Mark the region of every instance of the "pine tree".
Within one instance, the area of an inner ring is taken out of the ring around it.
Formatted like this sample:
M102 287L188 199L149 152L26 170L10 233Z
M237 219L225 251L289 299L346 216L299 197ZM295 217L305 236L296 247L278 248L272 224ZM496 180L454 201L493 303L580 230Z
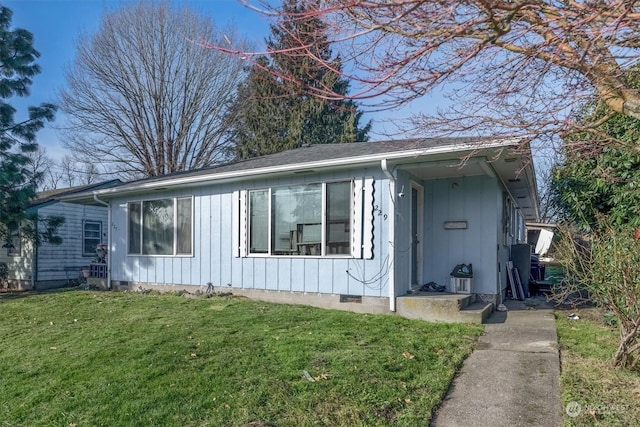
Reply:
M40 54L33 48L33 34L23 29L11 30L12 11L0 5L0 62L2 69L0 80L0 241L4 245L8 243L10 231L20 227L22 238L29 238L38 242L43 239L56 243L61 240L55 235L55 230L62 222L61 218L51 218L41 220L40 228L36 227L37 217L27 211L30 201L34 198L39 176L33 173L29 166L30 158L25 154L37 150L36 132L42 128L45 122L53 120L56 107L51 104L43 104L38 107L29 107L28 118L17 123L14 118L16 111L7 101L14 96L24 97L29 95L29 87L32 82L31 78L40 72L40 68L34 61Z
M285 0L282 8L283 16L289 17L278 26L272 24L267 46L272 55L259 57L251 67L247 79L239 87L238 99L231 111L235 124L230 134L236 158L241 159L278 152L310 144L363 142L367 140L371 124L360 126L362 114L353 100L329 100L315 95L324 90L346 95L349 89L349 82L341 76L342 65L339 57L333 57L326 33L326 26L318 17L298 18L308 11L306 3L298 0ZM288 48L299 45L301 41L314 51L315 55L332 64L331 70L318 64L306 55L290 55Z

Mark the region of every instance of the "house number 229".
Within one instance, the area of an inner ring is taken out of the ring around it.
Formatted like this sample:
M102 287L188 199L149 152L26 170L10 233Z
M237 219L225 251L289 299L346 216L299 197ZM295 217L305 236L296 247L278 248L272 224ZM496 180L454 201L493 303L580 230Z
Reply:
M374 205L373 209L374 213L378 212L377 213L378 216L382 216L384 220L386 220L388 215L383 213L378 205Z

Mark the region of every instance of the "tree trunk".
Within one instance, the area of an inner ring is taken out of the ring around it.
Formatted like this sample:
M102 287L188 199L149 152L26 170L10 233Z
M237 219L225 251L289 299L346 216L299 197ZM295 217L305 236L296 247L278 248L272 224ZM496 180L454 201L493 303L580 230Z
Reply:
M638 331L640 327L640 317L634 323L634 325L630 331L626 331L623 325L622 337L613 358L612 363L613 367L624 366L627 364L628 359L632 352L631 350L637 349L636 343Z

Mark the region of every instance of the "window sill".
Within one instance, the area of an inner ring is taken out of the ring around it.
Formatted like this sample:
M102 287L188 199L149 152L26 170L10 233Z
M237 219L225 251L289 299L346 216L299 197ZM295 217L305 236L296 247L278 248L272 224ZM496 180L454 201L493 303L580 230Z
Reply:
M188 254L182 255L184 254L176 255L154 254L127 254L127 257L133 257L154 258L194 258L194 254Z
M249 254L242 258L263 258L286 259L355 259L354 255L348 254L344 254L308 255L286 254L277 254L279 255L271 254Z

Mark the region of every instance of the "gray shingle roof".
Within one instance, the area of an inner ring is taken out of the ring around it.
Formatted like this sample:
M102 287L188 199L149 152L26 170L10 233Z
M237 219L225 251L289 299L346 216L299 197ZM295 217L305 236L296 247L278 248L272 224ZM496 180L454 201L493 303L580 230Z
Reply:
M38 206L50 202L55 201L62 197L93 190L95 190L117 186L123 182L118 179L85 185L42 191L37 193L35 199L31 202L30 207Z
M428 149L438 147L454 147L465 144L477 144L480 149L484 142L496 140L487 138L483 139L466 137L467 138L439 138L394 140L390 141L335 144L317 144L277 153L221 165L183 172L179 172L158 177L146 178L126 183L132 184L157 181L174 178L232 172L236 172L273 167L283 167L311 162L336 160L361 157L380 154L403 152L401 151Z

